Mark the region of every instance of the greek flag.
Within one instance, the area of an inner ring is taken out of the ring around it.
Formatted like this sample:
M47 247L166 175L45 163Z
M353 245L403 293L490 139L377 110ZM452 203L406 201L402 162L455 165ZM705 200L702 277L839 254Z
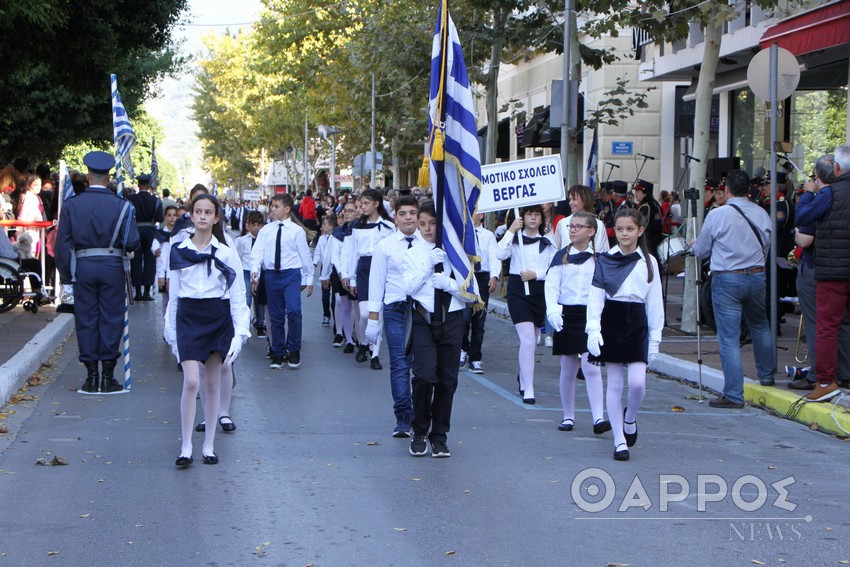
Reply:
M592 192L596 190L597 181L598 159L598 130L594 129L593 139L587 163L584 184L590 188Z
M155 137L152 137L152 146L151 153L152 151L152 156L151 173L150 171L151 179L151 188L156 190L157 184L158 170L158 166L155 149Z
M74 189L70 178L70 174L64 159L60 164L59 172L60 176L60 196L62 204L66 203L68 199L75 195Z
M483 307L472 270L473 263L480 260L476 253L475 234L472 219L482 186L479 148L472 96L457 30L448 13L446 0L441 0L433 41L429 106L429 178L433 196L442 201L442 217L437 219L441 226L443 247L459 284L461 295ZM441 203L435 203L439 215Z
M116 177L120 194L123 188L122 184L123 172L126 172L126 176L132 181L134 174L131 159L131 153L136 144L136 137L122 102L118 91L116 74L111 74L111 91L114 137L116 160Z

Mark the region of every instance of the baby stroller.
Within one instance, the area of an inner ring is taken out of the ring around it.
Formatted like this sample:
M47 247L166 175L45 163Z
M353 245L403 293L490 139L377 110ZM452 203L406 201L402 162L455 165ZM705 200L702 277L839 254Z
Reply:
M50 302L43 290L41 275L37 272L24 270L13 245L4 231L0 229L0 313L7 312L22 302L25 310L30 311L34 314L38 311L39 306ZM25 283L28 278L31 290L27 290Z

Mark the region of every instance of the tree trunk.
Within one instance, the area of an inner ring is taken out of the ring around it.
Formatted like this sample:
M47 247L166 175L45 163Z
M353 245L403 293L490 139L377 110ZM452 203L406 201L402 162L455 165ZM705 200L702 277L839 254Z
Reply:
M498 82L501 54L504 44L504 37L497 33L492 45L489 67L485 80L486 97L487 131L485 151L482 162L484 164L490 164L495 163L498 137ZM493 9L493 30L502 30L504 23L504 18L500 9Z
M397 137L393 137L391 140L392 166L393 185L393 189L398 190L401 188L400 168L399 142Z
M698 189L699 195L694 212L688 204L688 220L687 237L688 241L695 239L701 229L704 210L704 194L710 138L710 127L712 95L716 77L716 71L719 58L722 30L715 10L705 28L704 53L696 90L693 155L701 161L691 163L689 187ZM694 333L697 329L696 304L698 297L696 286L696 260L693 256L686 258L685 284L682 311L682 331Z

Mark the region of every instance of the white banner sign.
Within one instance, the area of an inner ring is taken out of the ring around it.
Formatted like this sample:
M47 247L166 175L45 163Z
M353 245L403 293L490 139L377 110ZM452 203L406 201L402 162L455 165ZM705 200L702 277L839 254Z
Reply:
M562 201L565 197L565 192L560 158L559 154L542 157L481 166L483 187L477 206L478 212L489 212L544 203Z
M243 200L260 200L261 198L260 192L257 190L243 190L242 196Z

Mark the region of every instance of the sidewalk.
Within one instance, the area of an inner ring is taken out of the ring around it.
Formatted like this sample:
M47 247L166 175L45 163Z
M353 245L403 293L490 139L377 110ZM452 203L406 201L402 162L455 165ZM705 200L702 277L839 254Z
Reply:
M797 350L797 334L800 314L798 309L796 313L786 315L778 340L776 386L761 386L756 377L755 362L751 344L742 347L742 361L745 375L744 396L747 402L758 407L762 407L775 414L793 419L812 428L832 434L847 436L850 429L850 396L836 398L837 403L808 403L797 409L794 404L806 393L787 389L787 385L792 379L785 376L785 366L805 367L808 363L798 363L795 357L806 360L807 346L804 338ZM667 307L667 321L669 326L665 328L660 354L650 369L659 374L690 383L697 388L700 378L700 366L697 362L698 358L697 337L679 330L681 307L681 279L670 277ZM699 351L703 362L701 370L703 389L711 391L702 393L707 399L722 392L724 382L717 339L713 331L703 325ZM509 318L506 301L494 295L490 299L489 305L490 311ZM706 403L706 411L725 411L709 409Z

